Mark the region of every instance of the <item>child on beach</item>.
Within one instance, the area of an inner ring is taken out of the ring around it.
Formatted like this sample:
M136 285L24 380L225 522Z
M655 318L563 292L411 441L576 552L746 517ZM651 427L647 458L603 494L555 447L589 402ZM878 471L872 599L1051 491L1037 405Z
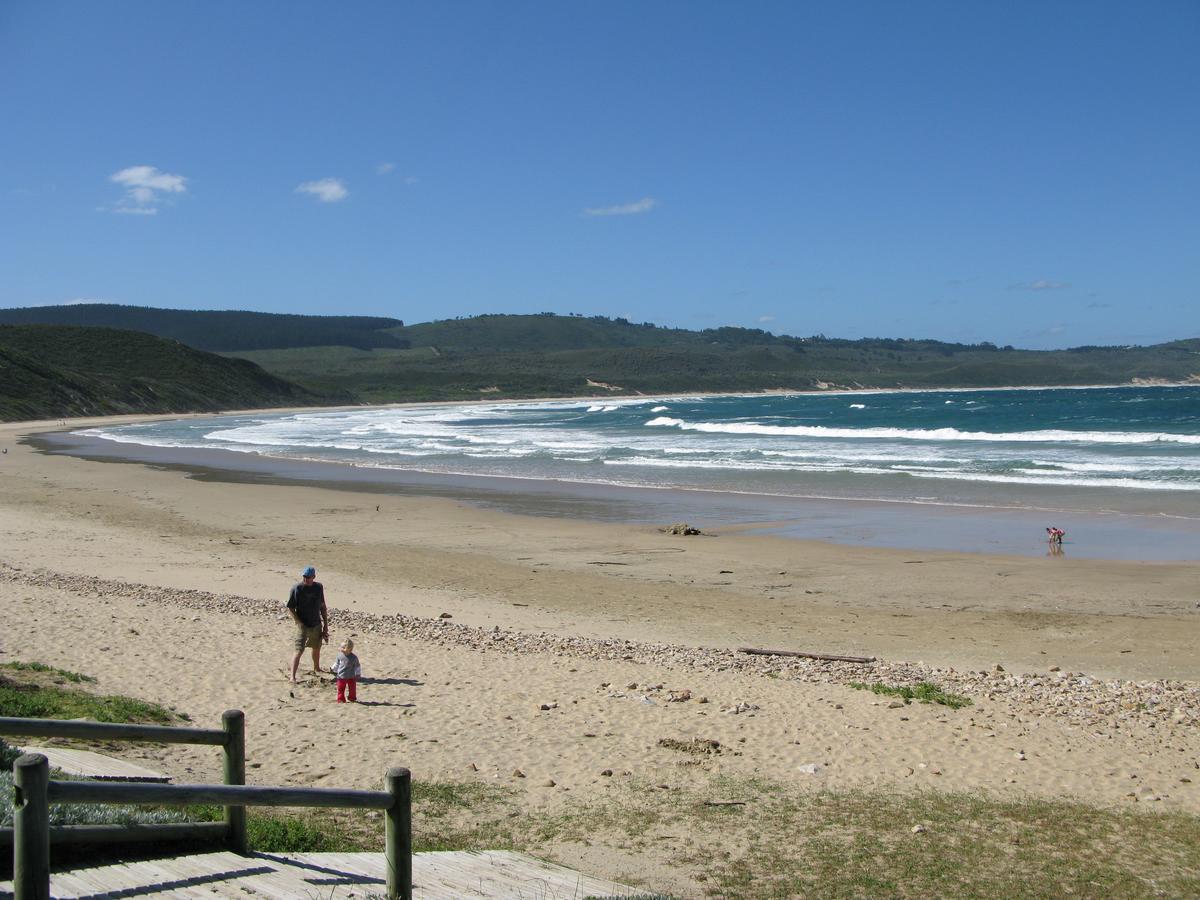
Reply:
M346 639L341 646L332 671L337 676L337 702L357 702L356 691L357 680L361 677L361 666L358 656L353 652L354 644L352 640Z

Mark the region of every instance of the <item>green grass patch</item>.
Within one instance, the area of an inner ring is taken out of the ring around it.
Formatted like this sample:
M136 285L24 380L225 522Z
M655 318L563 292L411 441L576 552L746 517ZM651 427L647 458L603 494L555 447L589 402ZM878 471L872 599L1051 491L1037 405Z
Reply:
M0 669L6 669L16 671L45 673L73 683L93 683L97 680L94 677L57 668L36 662L7 662L0 664Z
M157 704L118 695L100 695L77 689L43 685L24 684L0 675L0 716L60 719L85 718L101 722L171 724L180 718L176 713Z
M868 690L878 695L899 697L907 704L915 700L921 703L934 703L956 709L972 705L973 701L964 695L945 692L941 687L929 682L922 682L912 686L899 686L887 685L880 682L869 684L861 682L849 682L848 687L859 690Z

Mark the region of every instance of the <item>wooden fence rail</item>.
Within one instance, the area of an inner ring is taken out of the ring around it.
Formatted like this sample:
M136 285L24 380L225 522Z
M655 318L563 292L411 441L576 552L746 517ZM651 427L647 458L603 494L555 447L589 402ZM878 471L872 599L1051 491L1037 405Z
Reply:
M388 770L383 791L245 786L244 714L238 709L225 712L222 731L0 717L0 734L140 740L221 745L224 749L224 785L178 785L50 780L47 758L40 754L24 754L14 764L14 827L0 830L0 840L11 834L13 848L15 900L46 900L49 896L51 843L95 843L223 837L234 851L247 853L246 806L331 807L384 810L387 897L411 900L412 885L411 834L411 774L405 767ZM218 804L225 806L224 823L49 826L49 803L155 804L160 805Z
M197 744L221 746L224 751L223 770L224 782L228 785L245 785L245 728L244 713L240 710L226 710L222 716L222 730L145 725L7 717L0 717L0 735L33 736L101 740L118 740ZM224 837L231 850L243 854L247 852L245 807L226 804L224 812L226 831ZM104 832L77 832L79 842L109 841ZM0 844L6 844L14 838L11 829L0 829ZM56 843L63 841L65 836L60 832L55 838Z

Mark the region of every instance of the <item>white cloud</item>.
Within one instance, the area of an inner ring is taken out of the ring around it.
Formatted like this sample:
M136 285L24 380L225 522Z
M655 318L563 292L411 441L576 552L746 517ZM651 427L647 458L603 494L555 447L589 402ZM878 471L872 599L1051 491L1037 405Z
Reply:
M775 321L775 316L767 314L769 315L763 315L758 317L757 321L762 324L769 323Z
M349 192L342 181L337 178L324 178L314 181L304 182L295 189L295 193L306 193L318 198L321 202L330 203L342 201L348 197Z
M125 168L111 175L109 180L124 187L127 191L119 203L112 208L112 212L142 215L157 215L159 205L167 195L187 193L186 176L163 172L153 166L140 165Z
M386 175L391 173L395 167L394 163L388 162L380 163L376 168L376 173L379 175Z
M603 207L593 208L586 208L582 211L588 216L617 216L641 214L651 211L658 206L658 201L651 197L646 197L634 202Z
M415 176L407 176L403 179L404 185L414 185L420 182L419 178Z
M59 301L58 305L76 305L99 304L107 304L113 302L109 300L101 298L76 298L74 299Z
M1039 279L1031 282L1025 282L1013 284L1009 286L1009 290L1028 290L1032 291L1055 290L1071 289L1071 284L1066 282L1061 282L1044 279Z

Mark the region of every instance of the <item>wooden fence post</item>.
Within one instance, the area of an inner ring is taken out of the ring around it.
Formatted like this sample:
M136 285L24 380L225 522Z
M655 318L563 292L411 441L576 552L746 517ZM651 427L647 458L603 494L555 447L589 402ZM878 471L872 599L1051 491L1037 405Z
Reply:
M408 768L393 768L388 770L385 779L385 788L392 798L392 804L386 811L385 834L385 854L387 873L387 897L391 900L412 900L412 845L411 822L411 774Z
M244 785L246 753L245 738L245 719L243 711L232 709L224 712L222 716L223 729L226 735L223 772L225 785ZM226 805L224 813L224 817L228 830L228 840L230 848L235 852L244 855L248 852L247 823L246 806Z
M40 754L24 754L14 762L14 879L14 900L50 900L49 810L48 794L49 770L47 758Z

